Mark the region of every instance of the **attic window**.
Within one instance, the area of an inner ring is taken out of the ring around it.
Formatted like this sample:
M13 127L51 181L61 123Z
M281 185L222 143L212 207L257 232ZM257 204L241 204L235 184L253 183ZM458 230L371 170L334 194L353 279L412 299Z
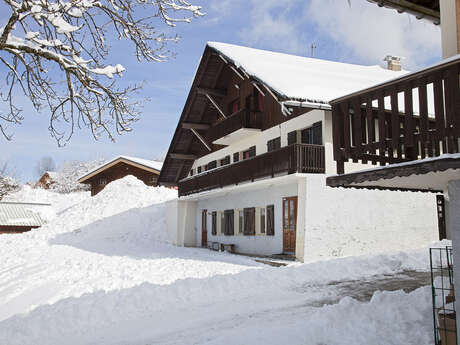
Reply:
M99 181L99 185L104 186L107 184L107 178L100 178Z

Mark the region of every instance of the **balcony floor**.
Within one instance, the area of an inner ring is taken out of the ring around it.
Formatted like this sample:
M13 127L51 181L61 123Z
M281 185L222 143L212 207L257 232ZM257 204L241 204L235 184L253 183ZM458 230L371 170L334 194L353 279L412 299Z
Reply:
M225 145L227 146L232 144L240 140L261 132L261 130L259 129L247 128L241 128L227 135L212 142L214 144L221 145Z

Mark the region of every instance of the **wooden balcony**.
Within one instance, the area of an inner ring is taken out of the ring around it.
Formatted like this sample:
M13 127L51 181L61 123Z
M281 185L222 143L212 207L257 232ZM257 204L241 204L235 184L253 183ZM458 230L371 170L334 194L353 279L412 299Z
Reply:
M179 196L183 196L236 184L247 181L253 181L260 178L271 177L284 173L290 174L295 173L325 173L325 159L324 146L320 145L294 144L276 150L259 155L249 159L208 171L199 175L187 178L179 182Z
M344 174L344 162L350 161L384 165L439 156L445 153L459 153L460 121L460 100L459 81L460 57L439 64L429 68L332 101L334 156L337 163L337 173Z
M245 108L234 113L216 124L209 129L206 135L207 142L223 145L228 145L232 140L236 140L249 134L260 131L262 127L262 123L261 119L262 113L251 112Z

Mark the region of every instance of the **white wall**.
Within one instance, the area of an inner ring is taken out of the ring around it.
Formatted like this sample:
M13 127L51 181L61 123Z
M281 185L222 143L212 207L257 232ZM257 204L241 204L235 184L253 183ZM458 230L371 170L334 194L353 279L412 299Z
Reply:
M312 261L328 257L338 257L354 255L370 254L387 251L404 250L425 246L431 242L438 240L438 230L435 194L427 193L404 192L334 188L326 187L325 181L326 175L312 175L307 176L305 219L306 228L304 261Z
M220 196L198 201L196 209L196 228L198 229L196 242L201 244L201 218L202 210L206 209L208 211L207 222L207 240L230 244L236 244L236 252L251 254L264 254L266 255L282 253L283 248L282 241L282 197L297 196L297 184L295 180L288 184L266 184L261 189L241 192L238 192L238 187L227 195ZM242 209L246 207L265 207L268 205L274 205L275 217L275 236L262 235L248 236L241 235L229 236L222 235L212 236L212 219L211 212L216 211L223 211L227 209Z
M168 236L168 240L173 244L179 246L196 246L196 230L195 225L196 203L195 201L174 199L166 203L166 228Z
M460 257L460 179L455 181L449 181L448 185L449 203L449 209L447 222L448 230L451 233L452 237L453 261L454 259L453 267L454 281L455 295L460 297L460 262L455 259ZM455 309L460 308L460 298L456 298L456 302ZM460 329L460 318L457 318L457 329Z

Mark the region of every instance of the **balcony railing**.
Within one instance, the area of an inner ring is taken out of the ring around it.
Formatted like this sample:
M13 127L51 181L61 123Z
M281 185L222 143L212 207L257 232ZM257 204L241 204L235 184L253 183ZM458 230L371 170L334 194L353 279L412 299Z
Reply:
M261 113L251 112L245 108L234 113L227 118L219 122L213 126L209 129L206 135L206 139L211 143L242 128L261 129Z
M199 175L193 176L185 179L179 182L179 196L183 196L222 187L236 184L247 181L253 181L260 178L269 177L284 173L290 174L295 173L325 173L325 161L324 146L320 145L294 144L235 163L214 169Z
M333 125L334 157L337 163L337 173L344 174L344 162L351 160L383 165L438 156L444 153L459 153L460 121L460 100L459 81L460 57L432 67L332 101Z

